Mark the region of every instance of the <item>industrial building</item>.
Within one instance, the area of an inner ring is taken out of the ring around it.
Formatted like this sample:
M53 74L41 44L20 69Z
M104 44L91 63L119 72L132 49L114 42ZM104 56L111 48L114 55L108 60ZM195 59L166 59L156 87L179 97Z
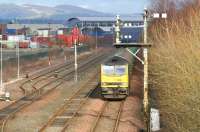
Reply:
M114 29L116 21L116 18L114 17L77 17L75 18L71 18L67 20L66 24L68 28L73 27L76 25L80 28L83 34L86 34L92 36L97 36L99 37L109 35L114 35ZM143 24L144 26L143 17L140 15L135 15L137 16L132 16L126 17L128 16L122 16L120 17L123 23L123 27L121 30L121 38L123 42L134 42L138 41L138 38L141 34L143 30Z
M68 19L66 24L68 27L72 27L76 25L77 25L82 28L93 28L98 27L105 31L112 31L114 27L116 20L116 18L112 16L113 17L80 17L72 18ZM134 27L143 26L143 17L139 15L136 17L137 16L131 17L133 16L129 17L123 17L122 15L121 20L123 21L124 27L131 27L129 28Z

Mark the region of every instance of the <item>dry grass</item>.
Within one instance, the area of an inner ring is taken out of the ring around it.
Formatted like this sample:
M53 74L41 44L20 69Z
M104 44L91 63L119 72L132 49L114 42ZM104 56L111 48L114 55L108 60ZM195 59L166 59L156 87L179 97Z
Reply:
M20 58L20 73L22 76L30 72L34 72L34 70L38 70L42 68L48 67L48 55L44 57L38 57L40 56L30 59L24 59ZM17 76L17 61L18 60L14 59L12 60L11 60L3 62L4 67L3 70L3 79L6 83L7 82L11 80L16 78ZM50 59L51 57L52 64L57 64L55 63L62 62L64 59L64 53L61 53L59 49L51 49L49 53ZM70 55L72 55L67 52L65 52L67 59L69 59Z
M177 11L169 12L171 15L168 20L158 20L152 23L150 30L151 30L151 39L155 45L153 47L150 52L150 61L151 85L152 85L151 89L153 93L152 100L153 105L159 108L161 113L162 125L162 131L169 132L200 132L200 7L190 3L191 4L185 4L183 8Z

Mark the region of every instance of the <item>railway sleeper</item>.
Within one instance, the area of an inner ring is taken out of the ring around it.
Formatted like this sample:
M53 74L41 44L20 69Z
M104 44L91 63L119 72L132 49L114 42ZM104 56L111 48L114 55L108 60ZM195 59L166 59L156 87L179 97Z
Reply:
M50 125L53 127L63 127L70 118L56 118L52 124Z

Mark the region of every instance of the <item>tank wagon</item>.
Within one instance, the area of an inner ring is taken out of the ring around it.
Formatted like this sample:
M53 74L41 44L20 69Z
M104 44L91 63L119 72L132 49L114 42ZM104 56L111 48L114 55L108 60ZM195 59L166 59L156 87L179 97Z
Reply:
M103 98L110 99L122 99L126 98L129 94L130 82L131 79L130 79L132 72L133 64L133 60L134 62L132 55L128 52L124 50L119 53L110 58L109 58L102 64L101 65L101 75L100 80L101 96L102 94ZM135 50L137 49L132 49L133 52L137 51Z

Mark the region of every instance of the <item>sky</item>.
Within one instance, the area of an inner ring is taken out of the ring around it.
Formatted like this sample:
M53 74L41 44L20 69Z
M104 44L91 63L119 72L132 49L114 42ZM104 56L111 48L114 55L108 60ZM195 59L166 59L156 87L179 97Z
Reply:
M79 6L85 8L103 12L112 13L130 14L131 13L140 13L142 12L144 7L148 6L148 1L151 1L149 0L0 0L0 4L5 3L11 3L19 5L24 4L30 4L43 5L52 6L64 4Z

